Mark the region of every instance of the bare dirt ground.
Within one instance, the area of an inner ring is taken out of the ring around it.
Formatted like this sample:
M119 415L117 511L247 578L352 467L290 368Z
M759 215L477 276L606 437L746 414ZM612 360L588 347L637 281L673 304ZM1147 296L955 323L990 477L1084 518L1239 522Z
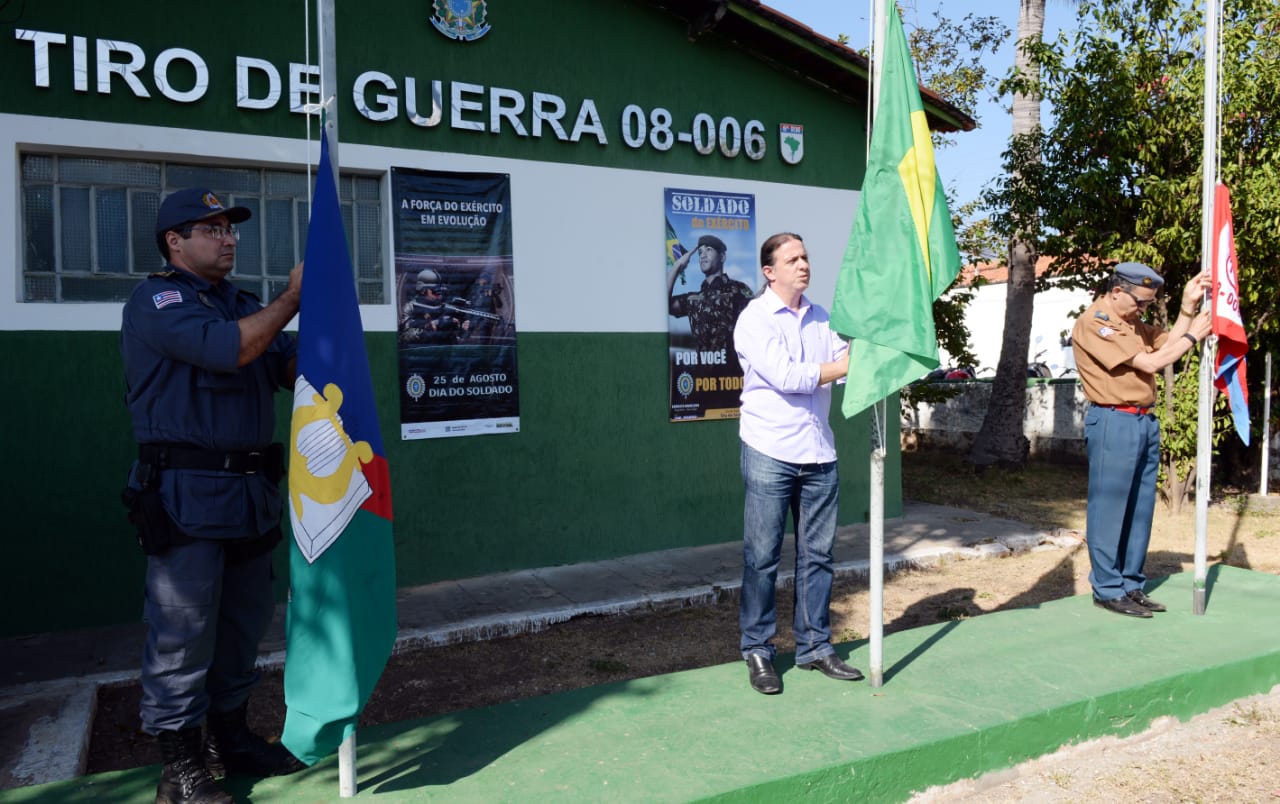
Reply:
M737 661L736 600L716 605L631 615L579 618L535 634L422 650L392 657L361 719L362 726L426 717L586 686ZM920 801L1042 802L1116 800L1151 802L1280 800L1280 690L1180 723L1163 721L1141 736L1075 746L1011 770L922 795ZM1076 548L1024 553L1010 558L966 561L890 575L884 590L885 633L1088 593L1088 558L1082 543ZM1035 465L1018 475L991 469L980 478L950 452L903 455L904 498L975 510L1023 521L1043 530L1084 533L1086 478L1083 466ZM1280 508L1261 505L1247 494L1225 494L1209 508L1208 560L1280 575ZM138 687L131 685L102 690L89 753L89 773L159 763L155 741L138 731ZM1159 506L1146 571L1152 579L1192 569L1195 522L1192 507L1176 515ZM865 638L870 597L863 582L837 582L832 604L833 633L838 643ZM278 734L284 718L280 674L269 674L252 698L250 721L263 734ZM777 641L780 653L795 650L784 625ZM790 612L780 609L779 623L790 623Z
M912 804L1041 802L1048 803L1120 801L1143 802L1263 802L1280 800L1280 688L1265 695L1254 696L1202 714L1183 724L1172 718L1159 719L1145 732L1126 739L1104 738L1069 747L1008 770L992 773L978 779L930 789L911 799Z

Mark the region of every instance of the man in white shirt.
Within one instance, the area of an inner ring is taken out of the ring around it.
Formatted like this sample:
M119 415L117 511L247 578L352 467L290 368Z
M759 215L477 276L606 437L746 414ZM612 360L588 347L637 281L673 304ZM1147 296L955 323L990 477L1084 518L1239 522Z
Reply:
M820 671L833 679L854 681L864 677L861 672L839 660L832 646L829 612L833 574L832 549L835 535L839 485L834 438L828 420L831 402L831 383L847 376L848 346L829 326L828 313L803 296L811 278L807 252L799 235L781 232L764 241L760 258L767 287L743 311L734 329L734 344L744 372L740 425L741 465L745 489L744 522L744 572L740 604L741 654L748 664L751 687L764 695L781 692L781 682L772 663L777 622L775 587L788 511L794 519L796 538L794 630L797 668Z

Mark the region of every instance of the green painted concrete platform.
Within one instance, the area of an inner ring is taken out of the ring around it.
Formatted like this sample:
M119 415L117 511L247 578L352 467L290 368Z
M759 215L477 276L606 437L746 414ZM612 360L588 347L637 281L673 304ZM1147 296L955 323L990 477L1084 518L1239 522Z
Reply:
M1095 608L1087 595L893 634L885 639L885 683L880 689L793 670L789 657L780 657L784 694L767 698L749 690L742 662L587 689L360 731L358 798L389 802L514 802L899 801L918 790L1019 763L1072 742L1142 731L1158 716L1185 718L1280 684L1280 576L1216 566L1211 571L1206 615L1191 614L1192 576L1185 573L1151 583L1147 589L1172 609L1148 621L1126 618ZM0 801L152 802L159 768L152 767L0 793ZM233 779L228 787L240 801L339 802L336 758L303 773L271 780ZM868 645L860 642L837 646L840 654L866 669Z

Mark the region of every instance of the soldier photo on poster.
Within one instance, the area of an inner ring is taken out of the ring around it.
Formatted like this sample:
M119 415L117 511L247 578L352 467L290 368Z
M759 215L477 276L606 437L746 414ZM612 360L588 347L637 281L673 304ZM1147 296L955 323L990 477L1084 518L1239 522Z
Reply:
M509 178L503 174L472 174L392 168L392 194L395 213L395 294L397 314L402 438L413 439L519 431L519 424Z
M666 188L664 195L666 224L665 243L669 344L670 421L737 418L743 374L731 339L737 317L756 294L759 280L755 264L755 208L753 195Z

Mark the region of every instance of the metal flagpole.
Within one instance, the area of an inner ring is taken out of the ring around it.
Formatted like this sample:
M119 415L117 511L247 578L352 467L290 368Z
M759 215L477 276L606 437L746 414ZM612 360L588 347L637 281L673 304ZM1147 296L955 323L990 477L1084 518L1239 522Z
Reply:
M1265 497L1268 493L1270 441L1269 421L1271 396L1271 377L1272 355L1269 351L1265 358L1264 385L1264 401L1262 423L1262 440L1261 444L1262 450L1260 490L1259 494Z
M875 437L871 446L870 461L869 548L870 619L869 638L869 679L872 687L877 688L883 686L883 636L884 532L885 438L886 434L880 423L887 423L886 409L887 401L881 400L872 407L873 427Z
M885 476L885 443L887 439L887 400L882 400L872 406L874 440L871 446L869 482L869 554L868 563L870 592L869 663L869 680L872 687L879 688L883 683L884 496ZM880 96L880 80L882 69L882 47L885 33L886 11L886 0L873 0L872 56L873 75L872 86L872 129L875 121L875 112Z
M317 0L317 27L320 55L320 106L326 110L321 115L322 137L328 136L331 168L336 187L340 187L339 180L339 131L336 99L337 91L335 0ZM358 787L356 777L356 732L354 728L338 747L339 781L339 795L343 798L355 797Z
M1216 351L1216 337L1205 338L1200 357L1197 447L1196 512L1196 530L1194 554L1193 614L1205 614L1206 598L1207 511L1210 492L1211 438L1212 430L1212 400L1211 369ZM1215 190L1218 117L1218 26L1219 0L1207 0L1205 15L1205 75L1203 107L1202 198L1202 247L1201 264L1202 272L1213 273L1212 248L1213 202Z
M330 103L337 98L335 7L334 0L318 0L317 11L317 22L320 51L320 94L321 104L330 107L325 126L328 130L331 163L336 186L341 186L338 182L339 172L339 133L336 103Z

